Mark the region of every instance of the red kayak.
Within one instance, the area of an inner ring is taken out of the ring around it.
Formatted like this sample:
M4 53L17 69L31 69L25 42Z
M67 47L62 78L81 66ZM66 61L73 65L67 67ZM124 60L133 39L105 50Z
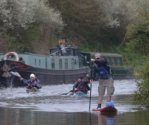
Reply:
M101 114L106 115L116 115L117 113L117 109L115 107L111 106L107 106L99 109L92 109L92 111L99 111Z

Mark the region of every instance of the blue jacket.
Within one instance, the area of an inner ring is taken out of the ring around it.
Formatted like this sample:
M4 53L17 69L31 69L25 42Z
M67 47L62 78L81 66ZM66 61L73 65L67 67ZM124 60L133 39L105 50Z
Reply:
M101 68L102 66L102 69L107 70L105 71L108 77L111 75L111 70L109 66L107 65L107 61L104 59L100 59L102 60L95 60L93 68L93 78L97 78L96 74L98 74L98 80L100 77L99 71Z
M29 86L36 87L41 87L40 82L40 80L36 78L37 79L32 80L34 79L28 79L30 80L23 79L23 82Z

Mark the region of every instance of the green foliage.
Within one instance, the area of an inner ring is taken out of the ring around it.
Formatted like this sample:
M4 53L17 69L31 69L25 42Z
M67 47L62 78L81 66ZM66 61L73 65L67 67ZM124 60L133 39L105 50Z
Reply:
M51 32L55 33L57 32L61 32L61 31L63 27L63 23L60 12L52 8L53 7L50 8L47 0L1 0L0 3L0 34L7 34L5 38L6 39L7 39L8 46L9 50L14 50L20 52L28 51L32 51L33 49L32 45L35 45L32 43L40 42L40 34L45 31L40 30L45 27L49 28L49 35L52 34Z
M47 2L47 0L11 0L1 0L0 3L0 22L2 22L5 27L6 28L10 29L14 29L17 27L21 27L25 29L29 27L27 26L35 22L42 23L48 25L57 27L58 26L62 26L63 24L60 13L52 8L49 8Z
M138 14L134 21L129 25L128 24L127 33L127 41L128 41L126 50L133 63L132 64L136 67L136 71L139 76L140 81L138 83L138 93L137 91L134 97L135 101L140 103L143 104L149 105L149 67L149 46L149 13L148 7L149 3L148 4L146 3L147 4L142 3L144 4L139 4Z
M138 55L143 56L147 56L149 52L149 48L148 50L149 46L149 22L142 24L133 24L129 25L127 35L129 42L127 46L128 46L128 50L133 51Z
M144 63L149 54L149 29L148 31L149 27L149 23L142 24L138 23L140 24L132 24L128 26L127 34L128 40L127 46L126 50L128 55L129 60L131 61L133 66L136 67L136 71L137 70L142 67L139 67L145 64Z
M64 23L66 24L63 31L63 36L70 40L75 40L79 43L80 43L82 49L87 50L94 51L113 52L117 46L118 45L119 45L123 38L125 34L125 26L127 25L128 21L126 16L122 13L122 9L124 13L126 9L127 11L127 7L123 3L118 1L119 0L114 0L114 2L110 0L107 1L101 0L96 1L92 0L77 0L73 1L69 0L60 0L62 1L49 0L50 4L59 10L62 14ZM121 9L120 7L114 5L122 5Z
M139 70L141 71L139 72L142 79L142 81L140 82L138 82L138 91L135 95L135 101L140 103L141 102L144 106L144 104L149 105L149 95L148 97L149 93L149 58L142 67L143 68Z

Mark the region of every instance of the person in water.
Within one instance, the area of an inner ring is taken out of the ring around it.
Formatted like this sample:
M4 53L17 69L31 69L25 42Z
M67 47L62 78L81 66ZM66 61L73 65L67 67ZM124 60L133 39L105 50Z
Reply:
M81 93L87 94L90 89L90 87L88 85L90 82L89 78L87 76L85 77L81 77L83 76L79 77L78 79L75 83L73 87L73 90L72 91L76 93L79 92L83 92Z
M27 89L29 90L33 89L37 90L41 89L41 86L40 81L35 74L31 73L30 75L30 79L27 80L23 78L20 79L24 82L23 83L27 85Z
M111 70L109 66L108 67L107 62L105 58L103 57L102 57L99 53L95 54L95 60L91 60L94 62L92 62L93 66L92 67L94 72L91 74L96 75L97 73L97 76L93 76L94 78L97 77L99 82L98 91L98 96L99 94L98 101L97 109L100 108L101 108L101 103L102 105L103 96L105 95L105 91L107 88L107 102L111 102L112 104L111 99L111 98L114 92L114 82L111 76Z

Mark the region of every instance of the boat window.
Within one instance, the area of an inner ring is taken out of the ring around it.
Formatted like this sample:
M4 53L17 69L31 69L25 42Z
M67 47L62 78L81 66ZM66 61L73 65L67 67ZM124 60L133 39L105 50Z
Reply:
M68 59L65 59L65 69L68 69Z
M41 60L39 60L39 67L41 64Z
M106 57L106 60L110 66L109 58L107 57Z
M74 60L74 64L76 65L77 64L77 60L75 58Z
M118 66L117 58L115 56L113 59L114 62L114 66Z
M36 58L34 61L34 62L36 66Z
M113 58L114 64L116 66L118 66L118 61L116 57Z
M117 62L120 67L122 64L122 59L121 58L117 58Z
M59 69L62 69L62 59L59 59Z
M121 61L120 58L116 57L114 57L113 60L113 64L116 66L120 66L121 65Z
M19 57L19 61L23 63L25 63L24 59L22 58L24 57Z
M112 67L114 64L114 58L110 58L111 62Z
M51 68L54 69L55 69L55 61L53 57L51 60Z
M113 65L112 60L110 57L108 58L107 59L109 65Z
M72 50L71 48L67 48L67 55L73 55Z
M71 67L74 69L76 62L76 60L72 58L71 63Z

